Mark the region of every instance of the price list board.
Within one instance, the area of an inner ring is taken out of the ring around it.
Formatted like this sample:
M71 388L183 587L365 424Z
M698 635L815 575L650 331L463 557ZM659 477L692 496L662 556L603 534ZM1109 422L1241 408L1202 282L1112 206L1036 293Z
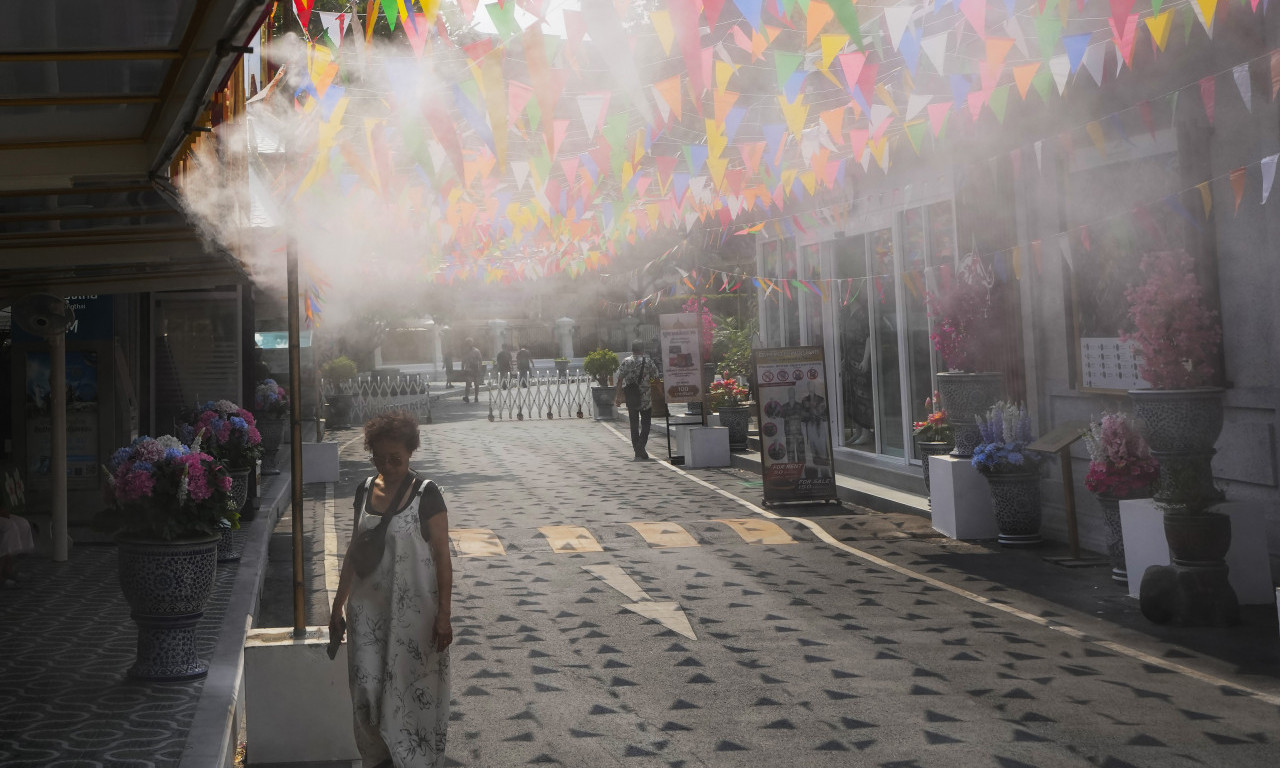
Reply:
M1118 338L1085 337L1080 340L1082 385L1087 389L1124 390L1144 388L1150 385L1139 375L1139 360L1134 352L1132 343L1125 342Z

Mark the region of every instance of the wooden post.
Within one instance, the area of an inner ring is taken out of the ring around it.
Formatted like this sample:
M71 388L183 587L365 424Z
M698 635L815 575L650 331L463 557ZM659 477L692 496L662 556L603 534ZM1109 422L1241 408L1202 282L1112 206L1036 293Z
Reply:
M1074 492L1074 481L1071 460L1070 446L1069 445L1058 452L1060 467L1064 489L1065 520L1067 528L1071 558L1076 560L1080 559L1080 550Z
M289 381L290 385L291 443L292 565L294 637L306 636L305 597L303 581L303 467L302 446L300 336L298 262L296 243L293 237L289 236L286 247L287 285Z

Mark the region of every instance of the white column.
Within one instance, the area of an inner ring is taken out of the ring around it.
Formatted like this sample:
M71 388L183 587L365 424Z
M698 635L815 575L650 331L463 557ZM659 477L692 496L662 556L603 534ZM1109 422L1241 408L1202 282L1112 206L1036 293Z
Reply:
M432 361L437 371L443 369L443 360L442 341L440 327L433 319L428 316L425 320L424 326L430 334L432 346Z

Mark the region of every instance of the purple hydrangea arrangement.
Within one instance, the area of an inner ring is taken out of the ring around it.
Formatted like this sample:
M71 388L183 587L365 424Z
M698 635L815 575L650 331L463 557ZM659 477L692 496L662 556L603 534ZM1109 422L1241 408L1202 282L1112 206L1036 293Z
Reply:
M1033 441L1029 414L1023 405L1000 401L991 408L985 417L978 416L978 426L982 441L975 449L971 461L972 465L985 475L1026 473L1038 470L1041 458L1037 453L1028 450L1027 446Z
M238 527L238 515L229 495L232 481L222 463L209 454L183 444L177 437L167 435L156 438L142 436L114 452L104 469L106 510L96 520L97 528L137 538L167 540L211 535L226 527Z

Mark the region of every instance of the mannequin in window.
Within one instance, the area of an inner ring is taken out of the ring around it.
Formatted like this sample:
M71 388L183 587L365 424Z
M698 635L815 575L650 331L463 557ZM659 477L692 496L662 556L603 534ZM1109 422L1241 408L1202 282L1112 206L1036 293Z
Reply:
M871 363L870 324L864 286L843 310L844 318L841 340L842 381L842 395L846 429L848 433L844 440L845 447L874 445L874 416Z

